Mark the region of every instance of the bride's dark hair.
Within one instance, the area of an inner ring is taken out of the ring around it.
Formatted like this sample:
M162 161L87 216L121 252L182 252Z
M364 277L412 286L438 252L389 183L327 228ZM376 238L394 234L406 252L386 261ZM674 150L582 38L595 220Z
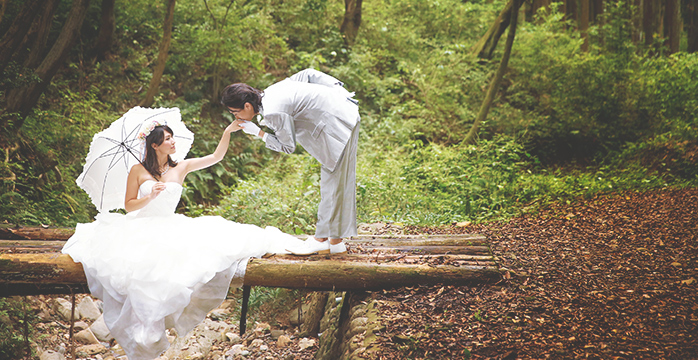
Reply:
M153 144L161 145L163 143L165 136L165 131L171 135L174 136L172 129L166 125L155 126L146 139L145 145L146 149L146 157L142 164L149 173L158 180L161 175L156 153L152 145ZM168 163L170 167L176 167L177 163L168 155Z

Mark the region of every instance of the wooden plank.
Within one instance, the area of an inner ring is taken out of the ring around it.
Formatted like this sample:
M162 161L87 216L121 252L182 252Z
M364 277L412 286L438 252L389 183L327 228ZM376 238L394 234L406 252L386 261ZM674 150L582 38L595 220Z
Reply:
M464 234L462 235L370 235L361 235L345 241L348 244L364 244L374 246L392 247L399 246L487 246L487 241L484 236L475 234Z
M486 255L490 254L489 247L485 246L386 246L376 245L356 244L357 248L352 247L351 250L360 250L360 252L374 252L397 253L420 254L439 254Z
M457 245L435 246L423 246L419 245L407 246L394 245L390 243L385 242L377 244L369 242L365 243L351 242L349 244L351 251L358 252L376 253L374 252L389 253L424 254L483 255L489 255L490 253L488 246L461 246ZM0 240L0 252L51 252L60 251L66 241L62 240Z
M15 227L5 224L0 227L0 237L7 237L12 236L13 239L40 240L66 240L72 236L74 232L74 228L55 228L33 227Z
M377 257L370 255L318 256L304 257L285 255L262 259L251 259L248 264L244 281L244 285L325 290L364 290L381 289L428 284L465 285L499 281L501 275L491 259L480 260L476 258L459 260L454 256L443 255L435 256L417 256L398 258ZM69 255L54 253L26 254L15 254L5 253L0 255L0 296L39 294L69 293L69 288L73 291L86 291L86 279L81 264L73 262ZM452 265L439 265L448 262Z
M355 243L369 243L377 245L394 246L472 246L482 246L487 245L487 240L483 235L475 234L446 234L424 235L362 235L364 234L353 237L346 242L350 244ZM0 224L0 239L4 233L13 235L13 239L38 240L67 240L74 232L74 228L54 228L32 227L16 227L5 224ZM308 235L300 235L299 238L305 239Z

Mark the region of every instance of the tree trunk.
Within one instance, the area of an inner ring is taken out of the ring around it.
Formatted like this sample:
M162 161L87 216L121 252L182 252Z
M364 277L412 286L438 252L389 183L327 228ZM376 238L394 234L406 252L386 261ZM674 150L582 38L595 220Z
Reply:
M698 52L698 4L694 1L689 1L684 4L684 17L686 26L687 38L687 52L689 53Z
M665 4L664 23L664 36L666 40L666 45L670 54L675 53L679 51L680 38L682 25L679 13L679 0L666 0Z
M643 16L643 35L645 40L645 44L649 46L654 46L655 39L655 35L661 35L662 33L663 7L661 2L654 0L643 0L642 12Z
M340 31L343 35L347 46L353 45L357 36L361 22L362 12L362 0L345 0L345 12L342 24L341 23Z
M594 24L600 21L600 15L602 15L604 10L603 1L604 0L592 0L591 3L592 3L591 20Z
M466 144L471 144L475 142L478 134L479 126L486 118L490 107L492 103L508 65L508 61L510 56L514 41L517 23L517 19L518 11L511 11L511 24L509 30L504 52L498 69L488 89L487 93L476 118L469 132L466 136L463 142ZM522 0L514 0L514 8L518 9L522 1Z
M34 19L38 12L41 1L37 0L30 0L25 3L20 12L15 18L11 25L0 40L0 63L0 74L3 71L15 53L30 29Z
M44 7L40 19L34 24L35 28L35 38L33 43L31 46L31 50L25 62L25 68L36 68L40 63L45 50L49 35L53 22L55 13L60 0L49 0Z
M565 14L566 19L571 20L572 20L578 23L579 21L578 0L566 0L565 3L565 8L563 9Z
M470 285L495 282L501 279L500 273L491 256L489 261L456 261L452 257L446 259L441 255L431 257L421 256L395 259L381 258L378 262L373 255L346 255L333 257L321 256L304 257L288 256L277 256L266 259L251 259L248 263L244 279L244 285L304 289L320 291L333 290L370 290L387 289L406 286L443 284L450 285ZM72 258L66 254L46 253L38 254L0 254L0 294L4 296L58 293L67 293L70 288L86 289L86 278L81 264L73 262Z
M590 18L590 4L589 0L580 0L579 5L580 5L579 18L579 29L581 36L584 41L581 48L583 52L588 52L589 46L588 30L589 26Z
M510 0L495 20L484 36L475 44L471 50L471 53L482 59L491 59L494 51L498 42L498 41L509 25L511 17L511 13L514 1Z
M139 104L144 107L150 107L153 103L155 94L158 92L161 78L165 68L171 39L175 4L176 0L168 0L164 24L163 37L159 47L159 53L157 61L149 87L144 100Z
M307 311L303 313L302 319L300 319L301 323L300 328L299 337L305 337L310 336L314 337L318 336L320 325L329 295L329 292L313 292L311 295L311 300ZM302 309L302 303L300 307Z
M4 16L6 9L8 0L0 0L0 21L1 23L4 18Z
M115 28L115 21L114 8L115 0L103 0L101 10L101 23L98 36L94 47L95 57L99 60L104 59L107 53L111 50Z
M21 88L13 89L7 93L7 113L19 113L19 116L12 119L5 120L2 125L9 133L16 132L21 126L25 118L36 104L42 94L48 86L60 67L65 61L74 43L78 37L89 5L89 0L73 0L69 14L63 27L56 41L35 72L41 81ZM11 126L7 123L8 120L12 122Z

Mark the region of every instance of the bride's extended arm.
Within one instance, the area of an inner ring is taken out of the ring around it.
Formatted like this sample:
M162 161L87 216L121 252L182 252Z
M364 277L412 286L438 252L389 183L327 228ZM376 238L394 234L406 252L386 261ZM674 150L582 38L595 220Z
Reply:
M238 125L243 121L239 120L235 120L226 128L216 149L212 154L202 157L183 160L180 164L185 166L185 174L194 171L209 167L221 161L227 152L229 145L231 133L243 129Z

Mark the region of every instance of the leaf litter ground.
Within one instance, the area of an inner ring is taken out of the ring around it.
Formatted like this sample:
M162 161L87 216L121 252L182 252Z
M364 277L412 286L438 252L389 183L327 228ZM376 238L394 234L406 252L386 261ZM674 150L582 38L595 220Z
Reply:
M566 205L555 205L536 214L514 219L506 223L485 224L464 229L455 226L444 228L410 228L413 233L480 233L487 237L503 268L509 270L500 284L475 287L434 286L391 290L379 293L381 318L385 327L379 334L377 357L381 359L462 359L470 355L472 359L563 358L632 359L639 358L698 359L698 243L698 188L609 194Z

